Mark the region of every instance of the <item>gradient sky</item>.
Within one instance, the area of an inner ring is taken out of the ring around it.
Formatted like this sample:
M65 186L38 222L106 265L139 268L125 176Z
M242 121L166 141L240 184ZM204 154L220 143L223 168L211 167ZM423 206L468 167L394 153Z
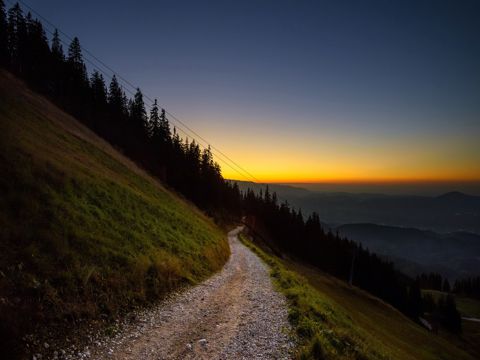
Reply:
M68 34L77 35L84 46L160 103L262 181L295 182L333 181L394 182L425 180L480 180L480 1L405 0L353 1L266 1L86 1L30 0L26 2ZM225 177L245 179L221 162Z

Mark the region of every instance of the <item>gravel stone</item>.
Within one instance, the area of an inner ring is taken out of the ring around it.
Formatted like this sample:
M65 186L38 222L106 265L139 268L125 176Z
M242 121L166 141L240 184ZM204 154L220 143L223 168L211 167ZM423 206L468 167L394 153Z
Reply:
M119 330L111 339L100 335L92 335L92 341L82 352L67 350L67 358L78 359L86 358L131 360L138 359L216 359L220 360L261 359L290 359L295 345L293 333L288 320L288 309L285 297L273 288L268 267L252 252L239 241L237 235L243 229L239 227L229 233L231 256L222 270L201 284L173 294L156 307L137 312L119 326Z

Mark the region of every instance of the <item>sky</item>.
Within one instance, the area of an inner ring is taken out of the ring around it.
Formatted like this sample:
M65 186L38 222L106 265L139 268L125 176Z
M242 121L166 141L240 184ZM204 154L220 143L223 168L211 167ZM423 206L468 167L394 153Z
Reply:
M322 1L283 0L239 1L89 1L27 0L28 4L67 34L79 36L82 45L160 104L254 176L257 181L292 183L416 183L441 182L450 184L480 182L480 2L475 0L451 1L436 0ZM225 177L252 181L252 176L239 173L218 159Z

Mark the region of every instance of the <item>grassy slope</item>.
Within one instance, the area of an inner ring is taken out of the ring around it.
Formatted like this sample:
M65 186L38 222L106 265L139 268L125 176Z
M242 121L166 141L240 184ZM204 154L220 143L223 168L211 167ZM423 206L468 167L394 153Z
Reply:
M460 345L471 349L480 355L480 323L466 320L462 320L462 335ZM480 300L463 296L455 295L455 299L457 306L457 308L463 317L480 318ZM440 296L445 296L447 293L435 290L422 290L422 292L432 294L437 301Z
M461 314L461 315L465 317L480 318L480 300L459 295L455 295L455 301L457 305L457 308ZM435 290L422 290L423 293L427 293L431 294L436 301L442 296L446 296L447 293Z
M317 270L292 262L283 261L263 251L244 238L244 242L260 255L272 268L272 276L281 292L286 294L290 304L290 318L300 336L299 358L354 359L473 359L473 357L465 352L441 335L431 334L382 301L358 289L349 287L347 284Z
M168 190L75 120L61 111L44 98L27 89L25 85L6 72L0 71L0 243L0 322L6 331L11 331L5 321L14 322L28 315L40 320L86 317L97 317L100 313L111 314L130 306L153 300L181 284L197 282L220 268L229 256L229 249L225 234L197 209Z
M480 318L480 300L467 297L459 296L455 296L455 300L457 305L458 310L460 311L461 315L467 317Z

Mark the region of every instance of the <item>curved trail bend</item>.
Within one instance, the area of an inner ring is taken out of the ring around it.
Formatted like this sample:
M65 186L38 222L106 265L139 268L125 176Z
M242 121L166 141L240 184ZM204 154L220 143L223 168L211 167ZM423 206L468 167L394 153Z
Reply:
M285 298L273 289L267 266L238 240L238 234L243 228L237 228L228 234L232 256L220 272L201 284L172 297L155 308L141 313L136 321L113 338L91 347L86 357L98 359L119 359L123 360L144 359L288 359L293 344L289 335L290 329L287 317L287 306Z

